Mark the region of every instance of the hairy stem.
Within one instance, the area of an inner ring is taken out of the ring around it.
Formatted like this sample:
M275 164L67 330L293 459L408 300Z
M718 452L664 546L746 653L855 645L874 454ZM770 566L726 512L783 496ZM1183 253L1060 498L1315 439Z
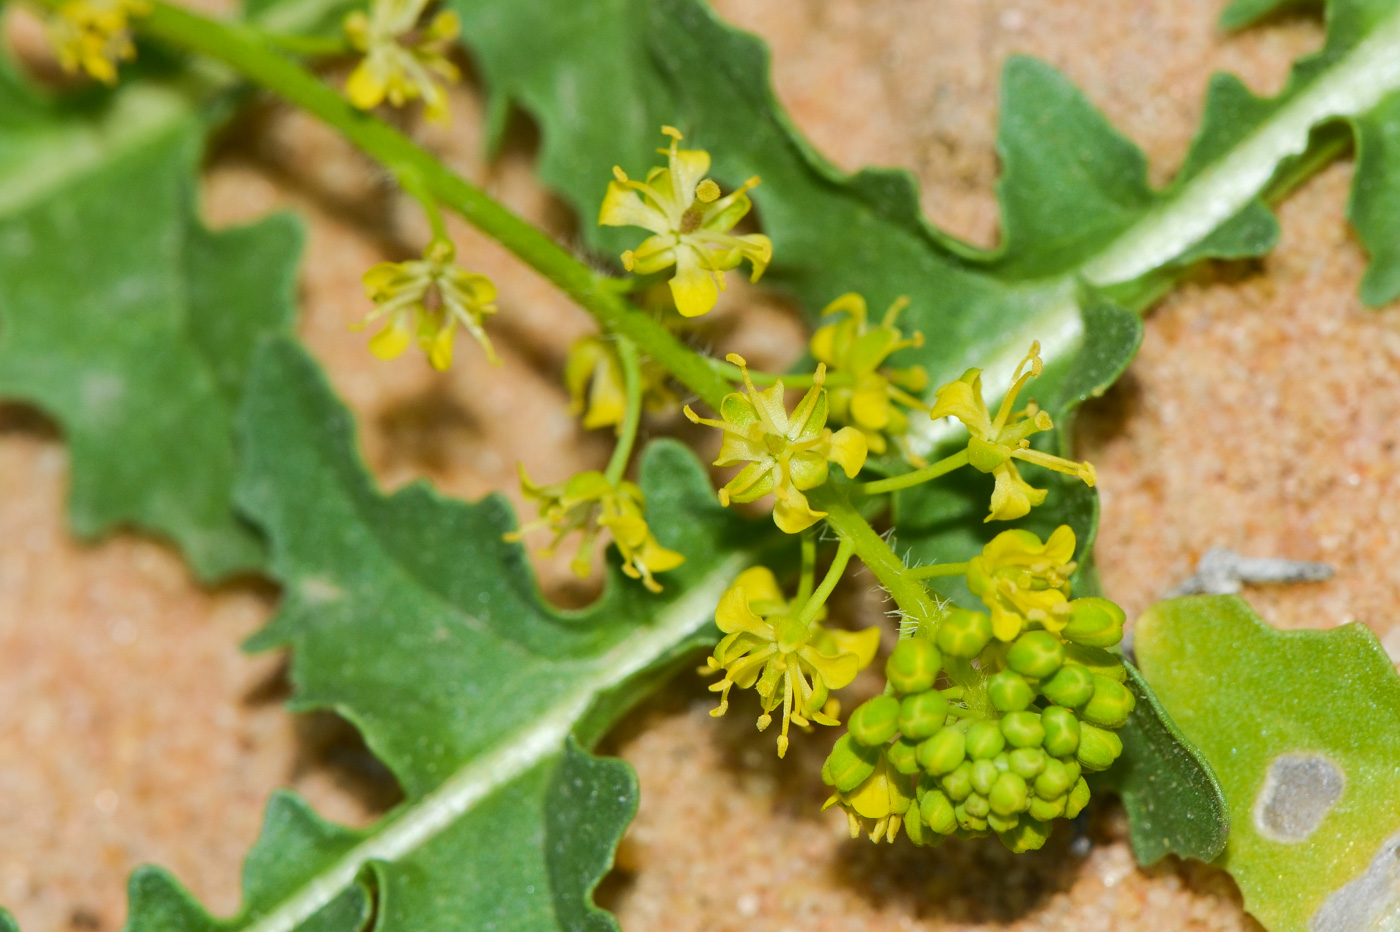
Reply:
M910 576L917 579L924 579L963 575L967 572L968 566L967 562L939 564L910 568L909 572Z
M810 625L835 588L847 566L855 548L851 538L842 536L837 551L820 586L807 600L798 616L798 621L806 625Z
M897 476L881 480L869 482L857 486L857 491L865 496L896 491L931 481L969 463L969 451L965 448L937 462L917 470Z
M500 243L562 290L608 330L625 336L707 403L716 407L730 388L703 357L691 351L652 318L628 306L608 277L594 272L547 235L441 164L432 154L383 121L359 110L319 79L275 50L261 32L238 23L221 23L157 1L148 15L137 22L141 32L170 46L219 60L256 84L275 93L327 123L399 179L405 187L419 186L436 200Z
M630 459L638 430L641 413L642 393L640 363L635 345L624 336L618 336L616 340L617 348L623 371L626 399L626 407L615 447L605 471L605 476L609 483L615 486L622 479Z

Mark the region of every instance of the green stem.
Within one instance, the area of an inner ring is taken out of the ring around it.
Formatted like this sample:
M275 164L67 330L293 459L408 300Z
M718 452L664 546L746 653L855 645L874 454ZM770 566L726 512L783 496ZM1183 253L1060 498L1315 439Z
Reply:
M797 619L802 625L810 625L815 619L820 610L832 593L844 572L855 549L855 545L850 538L842 537L835 555L821 584L805 603Z
M451 238L447 231L445 222L437 202L419 176L415 173L405 173L398 178L404 190L420 204L430 224L433 240L451 244Z
M623 372L626 400L624 415L616 445L605 471L605 476L609 483L615 486L622 479L629 461L638 431L642 404L642 385L640 365L635 345L625 337L620 335L615 338Z
M964 449L924 468L886 479L864 483L856 487L859 494L869 495L887 493L911 487L940 477L969 463L969 452Z
M907 574L914 578L921 579L965 575L968 567L968 562L957 563L937 564L911 568Z
M805 605L811 595L814 583L816 548L816 532L810 528L802 533L801 540L801 571L798 591L792 604Z
M217 22L156 0L149 15L136 21L140 32L169 46L217 59L255 83L318 117L400 179L416 174L428 194L501 244L563 291L608 330L625 336L708 404L716 408L730 388L703 357L693 352L651 317L630 307L609 283L610 279L593 271L541 231L444 166L433 155L384 122L358 110L333 89L279 52L255 29L243 24Z
M327 58L343 56L349 54L353 51L345 40L338 36L315 36L279 33L259 30L260 37L271 46L292 55L319 58Z
M761 372L749 368L749 376L755 385L772 385L780 380L786 388L808 388L814 384L814 373L798 373L780 374ZM739 367L727 362L710 358L710 364L716 373L730 382L737 383L742 382L742 372ZM827 374L824 384L829 387L840 387L854 385L854 380L850 373L836 372Z
M850 541L855 553L876 577L883 588L889 592L903 615L923 636L932 637L945 611L918 579L913 578L903 561L852 505L846 493L834 483L829 482L805 493L813 507L827 512L826 522L843 542ZM986 715L989 708L982 675L968 664L950 664L950 679L965 690L965 700L979 715Z

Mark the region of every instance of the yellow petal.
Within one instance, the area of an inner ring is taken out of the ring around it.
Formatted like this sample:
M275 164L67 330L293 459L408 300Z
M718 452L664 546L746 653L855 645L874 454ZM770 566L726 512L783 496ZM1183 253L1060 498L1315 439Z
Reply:
M749 607L749 600L745 590L736 581L722 596L715 613L715 621L720 630L728 634L738 632L761 633L765 631L767 626Z
M674 196L676 203L682 208L689 207L696 197L696 188L710 168L711 158L708 152L703 150L682 150L676 149L671 162L671 180L675 187Z
M400 317L391 322L370 340L369 347L372 353L382 359L391 359L400 355L407 347L411 341L412 334L410 329Z
M1045 560L1057 565L1067 564L1072 560L1076 545L1076 539L1073 530L1067 525L1059 525L1045 542L1044 556Z
M735 588L742 588L751 602L769 602L780 603L784 602L784 596L774 574L767 567L755 566L742 571L731 586Z
M850 405L851 418L858 424L875 431L883 430L889 423L891 406L888 394L885 388L884 380L876 377L877 381L873 384L855 391L852 395Z
M681 246L675 250L676 272L670 281L670 287L677 309L682 316L693 317L705 314L713 309L718 299L718 287L712 274L704 268L699 252L692 247Z
M669 230L669 223L663 214L653 206L647 203L637 191L622 182L615 180L610 182L601 207L598 221L600 225L617 226L635 226L644 228L656 233L663 233Z
M663 572L676 568L684 563L685 559L683 554L664 547L658 543L654 537L649 535L642 548L639 560L652 572Z
M806 497L799 491L789 486L778 491L773 514L775 523L784 533L795 534L809 528L828 513L811 509Z
M853 478L861 471L868 454L868 446L866 438L860 431L852 427L843 427L832 436L829 459L839 464L848 478Z
M936 393L936 402L930 413L930 419L937 420L950 415L955 417L965 425L974 437L988 438L991 430L990 416L981 393L980 369L968 369L961 377L940 387Z
M428 349L428 354L431 365L439 371L445 371L451 368L453 356L453 346L456 327L449 325L441 328L432 339Z
M1046 490L1036 489L1032 487L1022 478L1012 462L1008 460L994 470L996 481L991 500L991 510L985 521L1000 520L1015 520L1028 514L1032 507L1040 505L1046 497Z
M837 651L855 654L861 670L871 663L879 647L881 632L879 626L871 626L858 631L848 631L840 629L831 629L826 632Z
M364 59L354 70L346 82L345 89L347 97L356 108L364 110L372 109L384 101L388 87L387 82L377 68L372 67L369 59Z

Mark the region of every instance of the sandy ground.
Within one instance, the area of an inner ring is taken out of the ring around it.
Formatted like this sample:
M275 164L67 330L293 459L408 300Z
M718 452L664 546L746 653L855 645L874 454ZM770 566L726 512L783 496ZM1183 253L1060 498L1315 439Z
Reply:
M0 432L0 898L29 930L117 930L124 916L124 876L142 861L167 865L219 914L236 908L238 864L255 836L269 790L291 784L329 817L361 825L394 801L394 790L345 725L328 716L292 717L279 708L286 689L278 656L245 657L234 648L274 610L276 591L249 583L202 591L167 547L131 534L85 546L64 530L67 452L56 430L32 410L1 407ZM1083 452L1099 466L1105 511L1098 554L1107 591L1135 614L1188 572L1206 547L1329 561L1339 570L1330 583L1247 593L1264 617L1285 628L1366 622L1400 655L1400 627L1391 623L1400 588L1400 482L1392 465L1400 432L1400 315L1364 310L1354 296L1365 257L1342 219L1351 166L1342 162L1310 182L1283 207L1281 247L1262 263L1211 271L1171 295L1150 317L1143 351L1124 381L1084 417ZM1098 807L1087 853L1062 829L1043 853L1012 858L994 841L924 850L847 841L839 816L819 813L822 741L803 742L781 767L744 713L715 724L701 683L685 677L620 727L608 746L635 764L644 790L641 811L601 896L630 930L1254 929L1228 877L1208 867L1171 862L1144 872L1133 866L1119 809ZM800 126L840 165L903 164L921 177L927 213L980 243L996 240L994 132L998 67L1010 52L1031 52L1065 70L1152 159L1155 178L1168 178L1189 144L1209 71L1233 69L1258 91L1277 89L1293 57L1321 43L1317 23L1298 17L1228 37L1213 28L1219 0L1042 0L1036 4L969 0L723 0L720 11L773 44L778 92ZM459 252L497 280L505 297L493 331L507 367L491 372L469 348L457 370L438 376L415 356L378 364L347 326L366 311L357 278L375 260L406 255L423 231L355 154L305 118L266 106L229 129L207 175L205 213L216 226L291 207L310 225L301 333L359 417L366 457L387 487L424 475L457 496L512 488L515 460L543 479L606 459L606 437L583 435L566 414L558 374L568 340L589 330L588 319L496 247L459 228ZM479 97L470 85L455 96L455 127L424 134L453 164L562 237L572 235L568 213L531 180L532 131L521 123L500 163L481 163ZM791 314L757 292L732 292L722 328L724 346L779 365L801 339ZM553 564L542 568L562 600L586 598ZM846 610L875 616L858 584Z

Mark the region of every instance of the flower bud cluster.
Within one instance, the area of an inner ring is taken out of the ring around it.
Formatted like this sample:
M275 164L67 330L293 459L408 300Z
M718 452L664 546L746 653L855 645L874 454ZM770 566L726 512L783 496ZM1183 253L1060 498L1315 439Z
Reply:
M1018 604L1030 606L1015 625L995 625L991 615L953 607L928 637L921 633L901 641L886 662L887 691L856 708L822 771L824 780L836 790L827 805L840 804L847 812L854 837L864 828L874 840L893 839L901 825L915 844L939 844L946 836L975 837L994 832L1012 851L1034 850L1045 842L1054 818L1077 816L1091 796L1083 774L1108 768L1123 750L1115 730L1125 724L1136 703L1120 659L1105 649L1121 641L1124 615L1116 605L1102 598L1066 599L1059 586L1033 584L1058 579L1065 568L1024 561L1008 591L1014 596L1056 591L1066 608L1052 613L1043 604L1060 605L1055 599L1017 603L1004 588L984 587L983 600L1008 613ZM1047 547L1027 531L1002 534L984 550L984 570L1005 571L1003 556ZM1063 527L1050 539L1056 544L1073 546L1073 534ZM1011 547L1007 534L1034 539Z

